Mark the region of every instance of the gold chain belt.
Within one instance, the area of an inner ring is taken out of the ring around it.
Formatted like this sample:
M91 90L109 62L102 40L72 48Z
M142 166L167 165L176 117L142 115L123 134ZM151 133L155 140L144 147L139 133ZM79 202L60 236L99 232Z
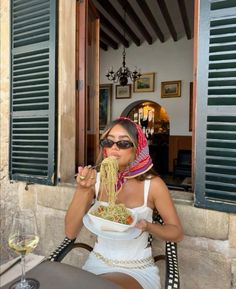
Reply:
M151 256L146 258L134 260L122 260L110 259L105 257L99 253L93 251L93 253L97 258L105 263L110 266L125 268L136 269L142 269L154 265L154 261L152 257Z

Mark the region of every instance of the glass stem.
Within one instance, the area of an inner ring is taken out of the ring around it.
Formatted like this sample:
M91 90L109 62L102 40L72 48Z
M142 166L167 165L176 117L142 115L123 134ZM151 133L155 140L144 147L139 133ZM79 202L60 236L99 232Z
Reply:
M21 277L21 283L22 285L26 283L25 272L25 254L21 254L21 268L22 272Z

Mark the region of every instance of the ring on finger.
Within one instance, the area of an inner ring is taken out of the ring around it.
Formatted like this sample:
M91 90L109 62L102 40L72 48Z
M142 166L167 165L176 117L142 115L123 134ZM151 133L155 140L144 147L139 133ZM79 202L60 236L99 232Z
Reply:
M84 180L85 178L85 176L79 175L80 180Z

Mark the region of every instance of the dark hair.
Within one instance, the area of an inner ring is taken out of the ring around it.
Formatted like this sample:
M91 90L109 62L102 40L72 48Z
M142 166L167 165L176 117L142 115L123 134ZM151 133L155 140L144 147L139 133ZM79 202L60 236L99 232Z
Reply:
M134 149L138 147L138 134L137 129L135 123L134 123L128 119L126 119L120 118L122 119L117 119L108 124L105 128L102 134L101 139L102 139L106 138L110 131L114 126L119 124L120 125L126 130L130 138L134 145ZM158 174L152 167L151 169L144 173L140 175L135 177L137 180L142 181L149 178L149 179L153 176L158 176ZM100 164L102 162L103 158L103 155L101 147L100 150L96 163L96 164Z
M146 172L142 174L135 177L135 179L140 180L138 181L143 181L147 179L151 179L156 176L160 176L159 175L155 170L153 167L151 168Z
M122 126L127 132L129 136L135 147L136 149L138 146L138 133L136 127L136 126L133 122L128 119L116 119L106 126L102 135L101 138L102 139L106 138L110 131L114 126L118 124Z

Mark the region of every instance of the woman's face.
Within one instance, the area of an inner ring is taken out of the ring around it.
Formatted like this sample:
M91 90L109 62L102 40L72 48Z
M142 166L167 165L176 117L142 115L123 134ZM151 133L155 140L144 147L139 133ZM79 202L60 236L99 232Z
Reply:
M132 147L125 149L119 149L115 143L111 148L104 148L105 155L107 155L107 157L112 156L116 157L118 161L119 167L120 170L124 170L134 159L135 153L135 149L136 148ZM117 124L110 131L106 137L107 138L115 142L122 140L127 140L132 142L128 134L128 133L121 125Z

